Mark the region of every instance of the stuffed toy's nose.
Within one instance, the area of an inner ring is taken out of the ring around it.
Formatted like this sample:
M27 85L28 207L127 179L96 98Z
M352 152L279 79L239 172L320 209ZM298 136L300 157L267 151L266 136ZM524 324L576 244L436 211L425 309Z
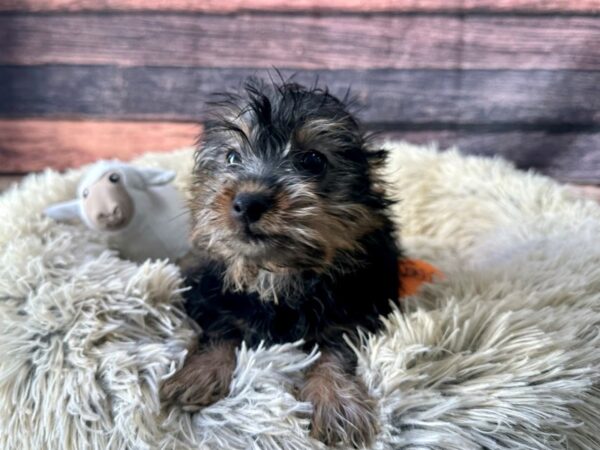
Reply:
M112 205L98 212L96 216L96 220L100 223L108 225L113 225L119 223L123 219L123 215L122 208L118 205Z

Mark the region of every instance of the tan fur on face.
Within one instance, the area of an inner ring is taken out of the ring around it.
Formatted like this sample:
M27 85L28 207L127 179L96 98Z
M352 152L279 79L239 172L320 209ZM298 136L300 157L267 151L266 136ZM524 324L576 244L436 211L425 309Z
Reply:
M195 185L194 198L205 199L204 205L193 203L194 221L192 240L198 248L202 248L226 261L225 288L237 291L255 292L264 300L277 301L277 297L289 295L301 287L301 271L308 269L325 274L335 274L351 269L360 262L343 256L347 253L361 253L359 238L381 226L382 217L361 204L345 203L322 198L315 194L311 181L291 183L274 193L274 205L254 227L259 231L269 236L283 236L291 242L290 246L256 242L252 244L239 241L240 225L231 219L231 204L237 192L253 192L262 191L266 188L254 180L240 183L228 178L212 192L214 186L207 182Z
M347 373L340 358L334 354L325 351L317 362L308 372L305 381L299 393L300 400L310 402L313 406L313 415L311 425L311 436L329 445L343 444L355 447L369 446L378 431L375 400L370 397L364 384L356 377Z
M249 142L256 142L256 133L265 132L254 123L254 115L250 110L225 104L222 119L228 126L215 128L207 146L200 147L197 154L198 169L193 187L191 208L193 213L192 241L196 247L209 253L212 258L223 261L226 267L224 289L257 293L261 299L277 302L278 298L296 293L302 286L302 272L310 271L332 277L352 270L364 262L360 238L382 226L386 219L381 212L359 202L348 202L348 191L319 193L320 180L303 177L293 170L289 174L275 169L277 185L261 185L261 174L238 176L235 170L223 170L227 153L232 149L241 153L244 163L253 163L254 151L247 151ZM350 115L328 118L313 118L305 122L299 121L284 150L285 157L292 158L291 152L320 151L337 170L331 176L345 176L346 165L350 170L353 164L344 154L349 138L356 139L351 148L359 148L364 145L361 135L356 132L356 124ZM231 217L231 206L237 192L263 192L266 188L274 198L274 206L263 214L259 222L249 225L259 238L247 238L245 227ZM374 169L371 176L375 183L378 175Z
M277 302L277 296L288 296L302 288L301 270L307 268L324 274L349 270L358 262L353 259L341 260L344 252L360 252L359 238L380 226L380 216L371 214L369 209L360 204L332 205L328 206L317 197L313 198L312 206L309 202L302 206L295 204L289 195L278 195L276 209L265 216L262 227L267 233L282 234L292 237L297 244L302 245L307 249L318 250L321 258L317 261L311 261L310 267L304 266L301 253L294 256L282 255L285 259L279 259L279 255L271 255L269 260L259 262L251 257L240 257L232 259L228 267L225 279L227 287L239 291L257 292L263 300L272 300Z
M184 410L192 411L211 404L225 397L229 392L231 382L236 361L235 350L235 344L231 342L215 342L188 356L183 367L164 383L161 387L161 398L182 406Z
M350 136L354 134L349 128L348 117L344 117L337 119L325 118L311 119L298 128L295 133L295 139L298 144L306 148L310 148L316 145L320 150L329 146L335 146L335 140L341 131L347 130L346 136ZM335 129L335 133L331 132Z

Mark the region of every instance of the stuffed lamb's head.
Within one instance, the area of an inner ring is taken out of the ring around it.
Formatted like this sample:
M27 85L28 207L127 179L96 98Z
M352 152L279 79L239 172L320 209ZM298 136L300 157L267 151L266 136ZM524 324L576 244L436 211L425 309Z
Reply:
M171 182L175 177L175 172L150 168L139 168L117 161L99 161L88 170L79 183L77 191L77 198L50 206L43 212L48 216L60 221L75 219L83 220L91 228L100 231L114 232L122 230L130 225L136 216L137 210L144 201L145 193L149 188L163 186Z

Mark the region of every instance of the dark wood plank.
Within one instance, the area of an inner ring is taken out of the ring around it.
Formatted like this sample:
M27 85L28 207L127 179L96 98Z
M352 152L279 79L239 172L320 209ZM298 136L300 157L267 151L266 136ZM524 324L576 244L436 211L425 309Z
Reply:
M61 169L78 166L99 159L116 157L124 160L128 160L147 151L163 151L193 145L200 131L200 126L192 123L119 122L83 121L56 121L33 119L24 120L0 120L0 173L23 173L41 170L46 167Z
M366 17L347 16L329 17L275 15L221 16L142 14L112 15L59 15L41 16L19 15L0 16L0 64L28 65L51 64L200 67L240 67L314 69L434 68L439 69L572 69L600 70L600 20L588 17L566 17L408 16L378 15Z
M596 0L368 0L330 0L326 2L319 0L192 0L3 0L0 4L0 11L138 11L143 10L213 12L222 13L259 10L278 11L344 11L349 12L398 11L403 12L424 11L428 12L437 11L529 11L545 12L550 11L596 12L600 10L600 1Z
M522 131L516 130L503 132L487 133L451 131L425 131L418 132L412 131L382 133L380 139L403 140L418 144L436 143L442 149L458 147L462 153L489 156L500 156L515 163L519 169L531 169L553 177L561 181L583 184L600 184L600 131L555 133L540 131Z
M552 125L568 123L584 126L600 125L600 98L598 91L600 71L520 71L340 70L336 71L298 71L294 80L311 85L319 75L320 85L328 86L334 94L344 95L349 86L363 108L358 114L366 123L419 124L501 124ZM14 67L2 66L0 73L0 116L9 117L45 116L58 118L85 117L155 120L201 120L206 117L207 109L206 103L214 92L238 86L247 76L255 74L265 76L267 72L247 69L147 68L52 66Z

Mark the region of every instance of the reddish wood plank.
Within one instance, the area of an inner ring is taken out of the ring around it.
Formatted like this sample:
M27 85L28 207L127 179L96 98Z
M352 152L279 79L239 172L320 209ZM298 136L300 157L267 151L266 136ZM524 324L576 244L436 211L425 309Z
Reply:
M326 2L321 0L194 0L3 0L0 4L0 11L102 11L106 10L127 11L153 10L166 11L186 11L227 13L259 10L276 11L325 11L370 12L396 11L401 12L426 11L424 12L441 11L539 11L545 12L552 11L595 12L600 10L600 0L330 0Z
M47 166L61 169L77 166L101 158L117 157L126 160L149 150L168 150L193 144L200 127L194 124L186 123L106 122L47 121L36 119L0 120L0 173L21 173L40 170ZM526 169L531 168L565 181L600 184L600 132L564 133L551 133L540 131L521 131L517 130L500 132L432 131L383 132L378 139L401 139L420 144L438 142L442 149L457 145L464 153L490 156L497 155L513 161L518 167Z
M327 86L334 94L344 96L349 86L362 107L358 116L367 123L433 124L526 124L530 126L545 126L569 123L581 126L600 126L600 98L598 91L600 71L498 71L392 70L338 70L332 71L296 71L295 81L310 85L319 77L321 86ZM207 115L207 103L212 93L236 87L250 75L268 76L266 72L249 69L147 68L121 68L102 66L40 66L15 67L0 66L0 117L23 117L42 116L58 118L80 117L137 120L169 120L190 121L203 120Z
M146 151L156 151L169 150L193 144L200 130L200 126L192 123L126 122L80 121L56 121L32 119L22 120L0 120L0 173L22 173L41 170L46 167L61 169L77 166L99 159L117 157L124 160L128 160Z
M30 65L51 64L200 67L280 67L300 69L365 69L386 68L405 69L424 68L447 69L569 69L600 70L600 19L587 17L516 17L470 16L464 18L448 16L401 16L379 15L366 17L346 16L328 17L273 15L214 16L144 14L98 15L58 15L42 16L16 15L0 16L0 64Z

